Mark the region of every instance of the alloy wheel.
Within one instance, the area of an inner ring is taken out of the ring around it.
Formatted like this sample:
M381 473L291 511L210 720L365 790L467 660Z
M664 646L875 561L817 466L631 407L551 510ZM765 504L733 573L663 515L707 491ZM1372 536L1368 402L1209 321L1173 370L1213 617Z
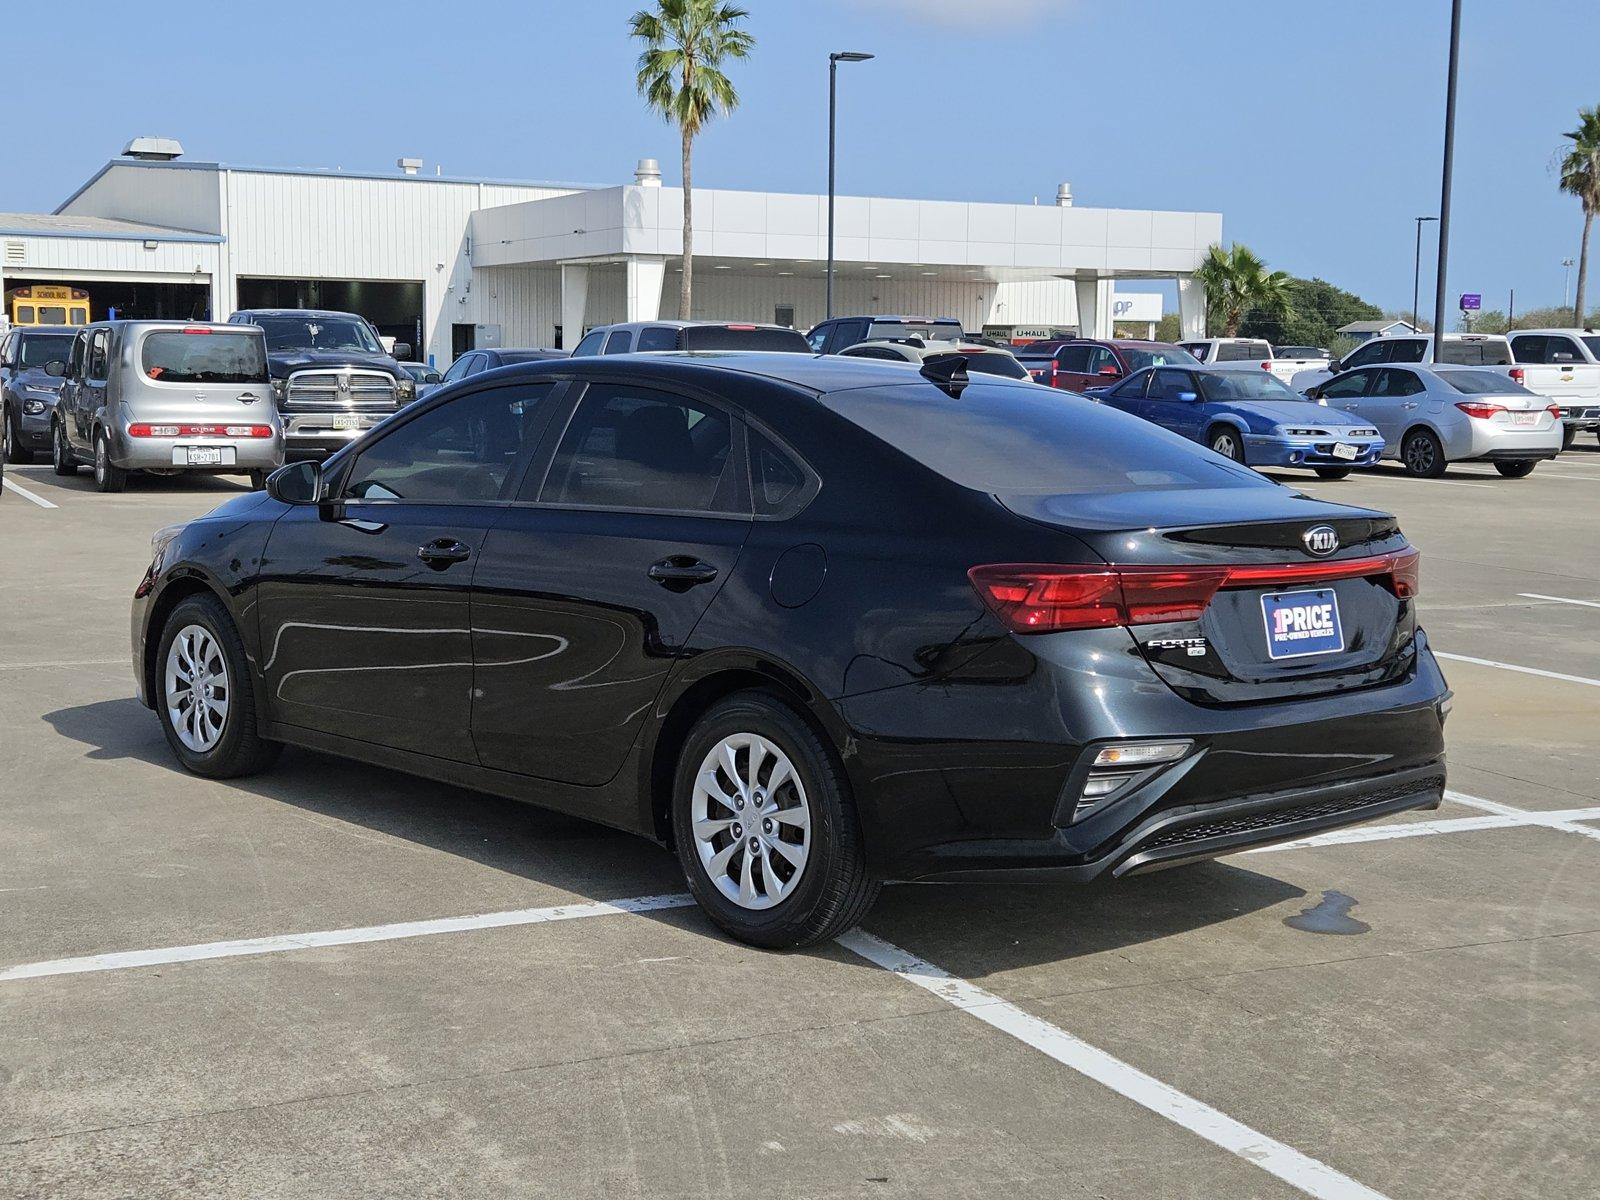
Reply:
M166 659L164 674L164 694L168 718L173 730L186 748L195 753L207 753L216 747L224 734L231 702L231 689L226 660L215 636L202 625L191 624L183 627L172 640Z
M1233 437L1227 434L1220 434L1213 440L1212 448L1215 452L1231 459L1237 460L1238 452Z
M96 440L94 466L94 476L97 484L101 485L105 483L109 464L108 449L104 437Z
M1405 448L1405 463L1414 473L1425 474L1434 467L1434 448L1429 438L1417 434L1409 440Z
M59 421L53 424L52 454L54 459L54 465L58 473L64 469L68 461L65 449L64 436L64 430Z
M812 843L811 808L804 786L788 755L773 742L755 733L735 733L720 740L703 758L693 788L690 816L698 857L708 878L724 897L745 910L771 909L794 891L806 869Z

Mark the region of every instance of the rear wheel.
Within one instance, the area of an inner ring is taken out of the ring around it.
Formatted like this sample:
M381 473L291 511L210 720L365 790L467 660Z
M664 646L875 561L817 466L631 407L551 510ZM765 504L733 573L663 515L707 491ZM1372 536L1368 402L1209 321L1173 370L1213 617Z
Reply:
M251 470L249 474L250 489L253 491L260 491L264 490L268 473L264 470Z
M110 457L109 440L102 430L96 435L93 471L97 490L103 493L117 493L124 489L128 473L112 463Z
M244 646L223 604L212 595L197 595L181 601L167 618L159 642L155 685L157 713L170 746L187 770L212 778L231 778L256 773L271 765L281 750L281 745L258 737L255 704Z
M857 924L875 899L880 886L868 873L862 834L844 771L830 747L787 705L765 692L741 692L722 700L691 729L678 762L673 800L675 846L693 895L714 923L736 939L762 947L789 949L823 941Z
M1563 425L1563 431L1562 450L1570 449L1575 442L1577 433L1576 427L1571 425Z
M1240 463L1245 462L1241 435L1235 429L1225 426L1218 426L1209 431L1207 437L1207 443L1210 449L1215 452Z
M53 473L58 476L76 476L78 467L66 439L64 426L59 420L52 423L52 461Z
M1348 477L1351 473L1351 468L1333 467L1318 467L1314 470L1319 477L1330 480L1340 480Z
M33 456L31 451L23 446L17 417L7 407L0 415L0 449L6 462L17 464L26 464L32 462Z
M1495 469L1503 476L1509 478L1523 478L1531 474L1537 464L1533 461L1494 462Z
M1409 475L1420 478L1438 478L1444 475L1447 465L1442 445L1436 435L1430 429L1419 427L1408 432L1402 441L1401 458Z

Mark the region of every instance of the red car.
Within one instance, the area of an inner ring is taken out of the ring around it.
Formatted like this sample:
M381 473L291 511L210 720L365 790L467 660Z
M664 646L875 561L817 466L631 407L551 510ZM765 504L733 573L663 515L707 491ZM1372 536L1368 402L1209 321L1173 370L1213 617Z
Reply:
M1034 382L1077 392L1093 387L1103 387L1147 366L1200 366L1199 362L1185 350L1171 344L1139 340L1101 340L1080 338L1068 340L1037 341L1014 349L1014 353Z

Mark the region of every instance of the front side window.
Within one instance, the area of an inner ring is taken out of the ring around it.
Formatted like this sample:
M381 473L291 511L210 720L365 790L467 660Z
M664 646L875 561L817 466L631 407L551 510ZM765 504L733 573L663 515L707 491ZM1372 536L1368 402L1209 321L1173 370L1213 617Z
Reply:
M359 453L343 489L344 497L362 501L488 503L501 499L512 483L511 474L525 446L539 435L541 406L556 385L544 384L491 388L455 398L402 424Z
M721 411L672 394L620 384L591 384L564 434L539 497L540 502L621 509L732 512L735 496L733 472L730 468L732 423Z
M1389 346L1389 353L1381 361L1404 363L1421 363L1425 357L1428 344L1426 340L1415 339L1393 340ZM1446 351L1447 361L1450 351L1447 345Z
M1112 352L1103 347L1096 346L1089 349L1087 373L1098 376L1108 368L1120 374L1120 366Z
M89 378L96 380L103 380L107 377L108 367L108 353L109 331L103 328L93 332L91 339L88 370Z
M813 352L822 353L832 326L828 327L820 327L811 331L806 338L808 345Z
M1373 339L1355 350L1344 359L1343 365L1347 368L1366 365L1384 360L1388 345L1387 341L1379 339Z
M1154 372L1149 370L1143 370L1133 374L1124 381L1113 388L1109 394L1123 400L1130 400L1142 398Z
M381 354L385 352L367 324L355 316L328 316L311 317L259 316L252 323L264 329L268 350L326 350Z
M631 331L623 329L614 331L607 337L602 353L609 355L629 352L631 340Z
M1370 379L1374 372L1370 370L1358 370L1331 381L1320 389L1322 396L1330 400L1362 397L1365 393Z
M69 374L75 377L81 377L87 354L87 345L88 339L86 334L80 334L74 339L69 366Z
M455 360L445 374L443 380L445 382L453 382L459 379L464 378L476 354L467 354Z
M602 329L596 329L585 335L574 349L571 357L578 357L598 355L606 336L606 331Z
M166 383L265 383L269 379L264 341L254 330L241 328L237 331L213 331L202 328L192 332L181 330L160 330L146 334L141 349L141 369L147 379Z

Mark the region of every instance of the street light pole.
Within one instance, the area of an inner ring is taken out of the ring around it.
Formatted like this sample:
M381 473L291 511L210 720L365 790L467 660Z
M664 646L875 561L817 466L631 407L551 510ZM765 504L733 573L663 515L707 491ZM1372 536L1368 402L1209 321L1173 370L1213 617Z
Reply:
M861 52L834 52L829 54L829 109L827 254L825 320L833 317L833 292L835 267L834 234L836 167L836 113L837 69L839 61L856 62L871 60L875 55Z
M1447 95L1439 219L1440 223L1435 303L1434 362L1443 362L1449 231L1451 200L1462 0L1452 0L1450 40L1448 62Z
M1564 271L1563 308L1566 308L1570 303L1569 297L1570 281L1570 274L1571 268L1574 264L1574 260L1571 257L1562 259L1562 264Z
M1415 218L1416 224L1416 248L1414 260L1414 286L1413 290L1412 325L1414 332L1420 332L1419 321L1420 253L1420 245L1423 223L1437 221L1438 217L1430 216L1419 216Z

